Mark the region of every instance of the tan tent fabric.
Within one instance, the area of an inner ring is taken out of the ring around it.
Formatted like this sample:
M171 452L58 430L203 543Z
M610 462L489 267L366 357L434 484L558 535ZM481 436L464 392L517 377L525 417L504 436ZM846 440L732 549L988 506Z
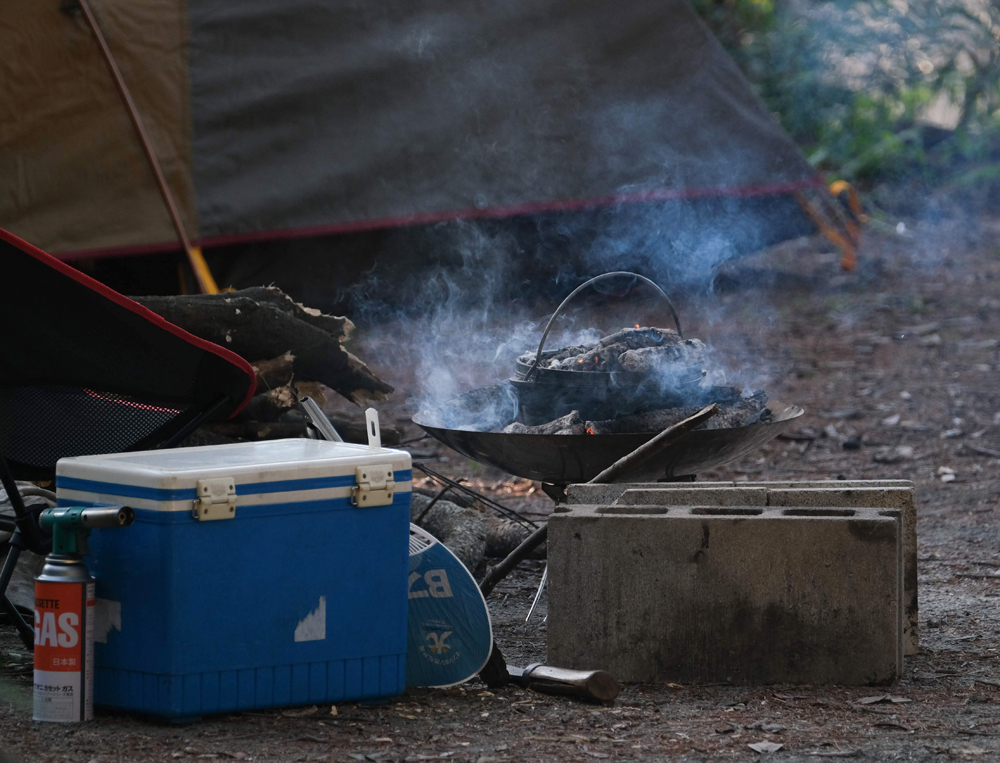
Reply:
M176 238L140 143L94 39L81 14L60 12L60 0L4 0L0 17L0 187L0 223L11 232L50 252L140 246ZM196 235L196 215L190 171L190 103L186 51L187 30L183 4L178 0L91 0L91 6L126 79L189 231Z

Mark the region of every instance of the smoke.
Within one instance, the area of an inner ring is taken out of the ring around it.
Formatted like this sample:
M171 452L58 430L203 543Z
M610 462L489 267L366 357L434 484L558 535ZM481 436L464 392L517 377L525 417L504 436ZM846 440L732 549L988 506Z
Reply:
M614 195L623 201L587 211L545 212L505 220L448 223L399 234L396 248L411 249L424 262L405 277L388 278L385 268L370 272L355 292L360 322L378 327L369 332L399 378L389 380L409 392L409 410L436 411L445 425L451 400L467 391L501 383L513 374L515 357L538 346L543 324L561 298L589 277L613 270L631 270L651 278L677 300L687 335L706 340L706 383L766 390L788 367L766 350L781 307L771 303L781 294L765 289L744 288L735 296L719 293L716 280L720 270L743 256L816 231L789 193L684 195L684 190L753 188L760 182L782 183L808 175L802 159L775 129L769 112L739 91L738 73L725 62L691 73L684 93L661 93L627 71L620 98L614 88L587 92L589 71L574 58L571 97L546 109L528 109L517 96L535 87L529 66L513 58L493 67L482 57L465 68L455 87L488 94L469 129L477 136L491 132L487 114L500 122L488 159L505 169L513 162L522 169L519 198L546 198L557 184L546 173L544 150L551 150L579 170L579 189L601 187L600 176L642 178L641 184L619 184ZM900 43L908 22L897 1L891 14L881 18L860 4L840 16L833 2L793 21L808 20L808 42L787 55L772 51L771 62L785 61L789 83L783 116L790 129L815 129L817 122L797 119L821 98L850 92L862 81L898 82L903 69L941 70L944 59L934 45ZM900 256L928 271L945 261L941 240L956 231L943 223L950 210L946 201L921 199L900 229L896 218L872 222L903 243ZM590 298L558 321L546 346L553 348L590 341L635 323L627 302L606 295ZM467 426L487 429L516 414L517 399L505 394L485 394L469 401ZM498 181L495 188L486 182L472 197L477 208L500 205L513 191ZM473 160L478 180L464 179L470 187L492 176ZM641 324L669 326L663 312ZM874 156L897 144L888 140L871 148ZM863 38L877 41L865 49L845 43ZM662 188L680 191L669 199L655 197ZM716 101L701 95L714 88L721 93ZM539 135L559 136L548 143L534 139ZM884 199L897 191L875 189Z
M756 306L751 314L734 316L732 308L721 301L713 286L718 267L740 250L740 241L759 241L761 222L733 215L734 226L717 231L717 216L677 204L604 210L596 217L567 216L534 220L528 236L506 224L470 221L439 225L420 233L420 250L448 255L434 267L421 266L405 277L390 279L385 269L371 271L357 288L358 322L366 333L367 354L385 359L391 383L408 392L407 409L423 421L450 429L497 430L519 414L518 398L504 381L514 376L517 356L537 351L545 325L560 301L585 280L611 270L632 270L649 276L677 301L685 336L694 337L700 332L730 334L735 320L741 336L755 337L748 345L732 344L720 351L709 340L705 352L706 384L760 389L774 374L753 348L764 340L772 311L765 305ZM669 309L651 288L629 279L601 283L582 293L555 320L544 349L596 344L602 336L636 325L674 328ZM559 251L558 241L573 241L575 257ZM666 390L678 385L665 375L659 385ZM459 408L454 399L464 395Z

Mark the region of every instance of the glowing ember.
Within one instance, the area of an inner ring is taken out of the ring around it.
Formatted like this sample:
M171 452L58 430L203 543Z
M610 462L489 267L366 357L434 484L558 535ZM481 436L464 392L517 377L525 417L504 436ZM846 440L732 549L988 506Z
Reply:
M594 431L593 427L588 426L586 429L586 434L593 435Z
M638 329L640 328L640 324L635 324L635 328Z

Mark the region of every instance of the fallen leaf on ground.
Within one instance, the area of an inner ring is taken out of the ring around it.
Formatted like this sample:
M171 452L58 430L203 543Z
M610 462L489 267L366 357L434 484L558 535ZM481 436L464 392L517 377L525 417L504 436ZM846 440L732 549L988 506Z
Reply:
M875 462L880 463L893 464L914 458L914 449L909 446L897 446L880 449L874 453L872 457Z
M821 751L810 751L801 753L806 756L816 757L839 758L853 757L861 754L861 749L857 749L853 750L843 750Z
M783 748L783 744L766 741L748 744L749 748L761 754L775 752Z
M934 347L942 344L942 338L939 334L935 333L919 339L918 344L923 347Z
M774 723L755 722L745 727L749 730L757 730L764 731L768 733L779 733L787 728L782 725Z
M866 705L880 703L890 703L899 704L912 702L914 700L904 697L885 694L883 695L876 695L862 698L857 700L858 704Z
M312 706L307 708L296 708L284 710L281 715L288 717L300 717L312 715L318 712L318 706Z
M857 702L864 705L872 704L881 702L885 702L889 700L889 695L883 695L879 695L871 696L860 698Z
M971 746L962 746L964 747L949 748L947 752L952 756L964 758L971 758L980 757L990 753L990 751L981 747Z

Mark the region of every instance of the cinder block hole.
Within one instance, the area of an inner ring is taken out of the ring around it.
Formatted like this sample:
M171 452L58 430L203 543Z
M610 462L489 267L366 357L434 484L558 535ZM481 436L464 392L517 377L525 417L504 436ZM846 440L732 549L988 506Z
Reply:
M850 517L856 514L855 510L841 509L788 509L781 513L786 516L811 517Z
M628 506L611 506L598 509L597 514L622 515L666 515L670 509L659 507Z
M690 509L690 514L702 516L754 516L763 514L763 509L751 508L729 507L699 507Z
M553 513L568 513L572 510L566 506L558 506L554 508Z

